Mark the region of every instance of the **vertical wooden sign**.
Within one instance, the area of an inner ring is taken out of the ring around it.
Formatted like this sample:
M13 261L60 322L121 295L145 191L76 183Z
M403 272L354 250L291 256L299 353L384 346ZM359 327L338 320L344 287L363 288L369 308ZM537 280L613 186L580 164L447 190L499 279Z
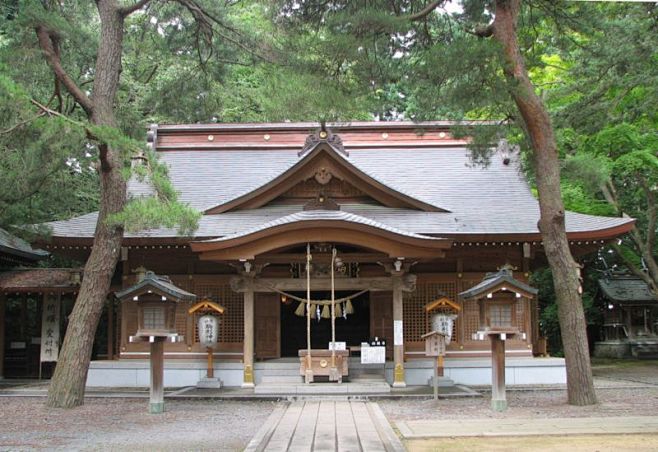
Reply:
M40 362L57 362L58 356L60 337L60 332L59 328L60 322L60 294L44 294L44 304L42 314L42 326L40 352Z

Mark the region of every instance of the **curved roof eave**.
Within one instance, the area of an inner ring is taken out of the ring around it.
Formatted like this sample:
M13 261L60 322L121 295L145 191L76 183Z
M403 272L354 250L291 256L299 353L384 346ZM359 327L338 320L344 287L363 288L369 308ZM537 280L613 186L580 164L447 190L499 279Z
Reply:
M243 249L243 257L250 258L263 251L271 251L282 246L309 241L345 242L386 252L392 256L405 256L404 248L408 247L411 257L415 251L427 256L432 253L440 254L452 246L452 240L427 236L394 228L367 218L341 211L314 210L295 213L244 231L223 237L202 241L191 242L192 251L204 253L222 252L232 256L241 251L225 251ZM367 244L354 239L350 234L360 235L360 240L371 241ZM259 249L258 253L249 247L255 247Z

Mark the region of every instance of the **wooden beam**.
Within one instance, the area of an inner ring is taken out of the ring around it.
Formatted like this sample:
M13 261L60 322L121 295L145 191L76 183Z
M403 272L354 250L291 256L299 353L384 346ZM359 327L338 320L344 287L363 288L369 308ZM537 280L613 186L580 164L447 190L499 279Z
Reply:
M251 278L243 276L236 276L231 279L231 288L237 292L246 292L249 290L256 292L273 292L274 289L282 291L306 291L306 279L280 278ZM362 290L367 289L373 291L389 291L393 290L393 279L390 277L364 277L362 278L337 278L335 281L335 290ZM416 275L410 274L405 274L401 279L401 290L405 292L415 291ZM315 278L311 280L311 290L331 290L331 281L327 278Z
M275 253L271 254L263 254L256 257L254 261L257 264L279 264L302 263L306 263L306 257L304 253ZM343 262L350 263L365 263L388 262L394 259L383 253L338 253ZM313 253L313 262L320 263L329 263L331 259L330 253L324 254Z

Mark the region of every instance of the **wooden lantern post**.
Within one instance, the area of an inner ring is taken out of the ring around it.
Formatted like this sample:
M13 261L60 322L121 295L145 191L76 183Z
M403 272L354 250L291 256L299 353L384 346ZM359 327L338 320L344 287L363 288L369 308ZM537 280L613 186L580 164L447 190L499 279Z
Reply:
M196 301L196 296L181 289L172 284L168 277L156 275L152 272L146 272L140 281L133 286L116 293L117 298L123 302L133 302L137 304L138 312L138 328L135 335L129 337L129 342L148 342L150 346L150 389L149 412L155 414L164 412L164 343L168 341L179 342L183 341L183 336L177 334L175 324L176 306L178 302Z
M204 388L221 388L221 381L214 376L213 346L217 341L218 330L213 333L209 339L203 332L201 326L198 327L199 342L206 345L207 359L207 371L206 378L198 382L197 387ZM200 314L204 316L199 320L203 320L203 317L221 315L225 313L225 308L209 299L205 298L187 310L189 315Z
M505 378L505 341L515 336L521 336L525 339L526 334L520 331L513 321L516 303L522 298L531 299L538 293L536 289L514 278L511 266L507 265L501 268L499 272L487 274L481 283L459 294L465 300L473 299L477 301L479 306L479 329L474 335L474 339L481 340L488 338L491 342L492 374L492 393L491 406L494 411L503 411L507 409Z
M450 343L452 332L452 325L461 310L459 304L442 295L441 297L431 302L424 306L424 311L432 316L432 323L431 332L422 337L428 336L432 332L442 333L444 342L443 347L443 351L438 355L427 355L427 341L426 344L426 356L436 356L437 362L436 361L435 380L444 376L444 369L445 347ZM440 322L436 322L436 316L441 316L448 321Z
M433 368L433 390L434 400L438 400L438 377L443 376L443 368L442 370L443 357L445 354L445 342L446 336L444 333L436 331L432 331L420 337L425 340L425 355L429 357L436 357L436 362ZM441 366L441 375L439 373L439 366Z

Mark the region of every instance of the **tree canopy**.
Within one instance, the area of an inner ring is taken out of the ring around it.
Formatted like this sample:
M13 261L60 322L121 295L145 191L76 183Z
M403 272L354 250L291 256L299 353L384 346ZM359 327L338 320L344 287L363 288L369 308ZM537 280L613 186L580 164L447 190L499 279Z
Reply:
M13 0L2 3L0 37L0 227L40 223L100 210L99 228L118 245L125 230L177 225L183 234L192 234L200 214L178 202L177 193L167 179L167 168L144 146L146 129L150 123L173 123L317 120L480 119L491 121L487 127L460 131L473 135L473 162L486 165L492 145L504 140L521 149L526 174L540 201L548 259L554 271L555 295L564 307L582 304L564 232L564 208L599 215L628 215L637 219L635 230L611 248L617 261L639 275L658 294L658 269L656 243L658 172L658 69L658 5L648 4L573 2L545 0L495 0L425 1L395 0L323 1L99 0L95 1ZM147 180L153 186L153 197L127 200L126 181L131 178ZM110 274L116 264L116 246L104 272ZM92 297L99 303L102 291L98 291Z

